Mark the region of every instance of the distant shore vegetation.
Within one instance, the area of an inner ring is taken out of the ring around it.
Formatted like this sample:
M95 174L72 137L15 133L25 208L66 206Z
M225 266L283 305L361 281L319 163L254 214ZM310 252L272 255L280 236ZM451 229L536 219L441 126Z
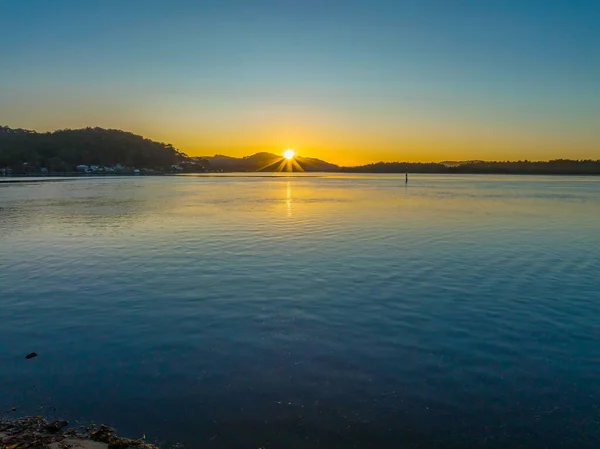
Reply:
M558 175L600 175L600 160L580 160L558 159L549 161L497 161L493 162L481 161L472 161L445 163L416 163L384 162L354 167L342 167L339 171L350 173L398 173L479 174L535 174Z
M199 158L191 158L171 145L150 140L138 135L120 130L99 128L67 129L44 133L0 126L0 170L7 174L62 173L66 172L105 173L131 173L141 171L153 173L188 171L205 171L209 163Z
M190 157L169 144L154 141L132 133L114 129L92 128L58 130L53 132L39 133L34 131L0 126L0 175L54 174L67 173L112 174L155 174L178 173L279 171L283 158L279 155L264 152L241 158L218 155L210 157ZM344 167L314 158L297 157L295 159L303 171L312 172L379 173L498 174L600 175L600 160L582 160L560 159L548 161L473 161L429 163L382 162L352 167Z

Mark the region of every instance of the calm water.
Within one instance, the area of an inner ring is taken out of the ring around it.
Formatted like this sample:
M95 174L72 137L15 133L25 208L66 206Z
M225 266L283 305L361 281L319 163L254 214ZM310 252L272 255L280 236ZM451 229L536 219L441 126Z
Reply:
M56 182L0 184L0 408L18 407L21 414L35 413L110 424L129 437L142 436L196 448L307 448L600 447L600 178L562 177L413 176L407 188L400 176L91 178ZM31 350L40 354L35 360L23 359Z

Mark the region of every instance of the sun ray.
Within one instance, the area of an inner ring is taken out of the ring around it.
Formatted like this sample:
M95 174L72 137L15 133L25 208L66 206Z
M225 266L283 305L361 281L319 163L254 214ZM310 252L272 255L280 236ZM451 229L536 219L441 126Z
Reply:
M282 159L281 162L276 171L278 172L282 172L285 167L287 160L286 159Z
M295 159L294 159L289 162L291 162L293 167L297 169L296 171L300 172L304 172L304 170L301 166L299 162Z
M304 170L299 162L296 158L296 154L294 150L288 149L286 151L292 151L293 153L292 157L290 158L291 153L288 153L286 157L283 157L271 162L256 170L257 172L268 171L272 169L276 172L304 172Z
M264 166L259 169L255 170L258 172L260 172L281 162L284 159L278 159L273 162L271 162Z

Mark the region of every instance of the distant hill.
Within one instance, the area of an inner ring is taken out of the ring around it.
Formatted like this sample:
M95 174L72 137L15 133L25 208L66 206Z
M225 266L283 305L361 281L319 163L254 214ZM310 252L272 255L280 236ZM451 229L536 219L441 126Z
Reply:
M115 166L126 167L125 171L137 168L161 172L170 171L214 171L237 172L278 171L284 160L281 156L266 152L262 152L242 158L238 158L221 155L205 158L191 158L171 145L150 140L138 135L120 130L99 128L69 129L43 133L22 129L15 129L0 125L0 171L16 174L43 172L56 172L75 171L79 165L109 167ZM306 158L297 156L291 165L284 164L283 171L292 166L296 172L300 166L302 171L332 171L340 169L337 165L313 158Z
M353 167L342 167L340 171L354 173L432 173L443 173L447 172L449 168L441 163L420 163L398 162L379 162L377 163Z
M484 161L480 160L470 160L468 161L444 161L440 163L444 165L450 167L461 166L459 165L478 163L484 163Z
M456 165L445 163L418 163L396 162L384 162L354 167L341 167L339 171L353 173L426 173L469 174L535 174L558 175L600 175L600 160L578 160L558 159L549 161L538 162L528 161L501 161L497 162L475 161L460 163Z
M474 174L536 174L559 175L600 175L600 160L579 160L558 159L547 161L496 161L492 162L482 161L476 161L463 164L456 167L448 167L449 171L453 173Z
M164 169L188 160L187 156L169 144L153 141L144 137L120 130L98 128L68 129L45 133L0 126L0 168L9 167L14 174L24 171L35 171L44 167L52 171L72 171L79 164L110 166L117 164L128 167Z
M305 171L339 171L340 167L337 165L318 159L314 158L300 157L296 157L297 162L298 161Z
M309 172L388 173L505 174L529 174L600 175L600 160L576 160L560 159L542 162L522 161L449 161L438 163L382 162L354 167L342 167L319 159L297 156L291 164L278 155L264 152L241 158L218 155L211 157L189 157L169 144L153 141L132 133L119 130L98 128L67 129L44 133L0 126L0 175L36 173L71 172L86 167L90 168L89 172L100 173L130 173L137 169L147 173L220 171L230 172L285 171L291 167Z
M279 171L283 161L285 167L285 161L281 156L266 152L261 152L250 156L238 158L222 155L216 155L212 157L204 157L208 162L212 170L220 170L228 172L252 172L263 171L268 172ZM295 156L294 161L305 171L332 171L339 170L339 166L318 159ZM294 163L294 171L298 171ZM284 167L283 171L286 171Z

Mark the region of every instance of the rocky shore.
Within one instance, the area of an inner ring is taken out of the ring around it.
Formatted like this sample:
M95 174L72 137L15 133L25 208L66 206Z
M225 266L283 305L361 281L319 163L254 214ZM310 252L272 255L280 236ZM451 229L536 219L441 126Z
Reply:
M54 421L50 422L39 416L12 419L6 419L0 418L0 449L123 449L133 448L140 449L156 449L156 447L147 443L143 439L135 440L119 437L114 430L104 425L98 426L93 425L76 427L69 427L68 421Z

